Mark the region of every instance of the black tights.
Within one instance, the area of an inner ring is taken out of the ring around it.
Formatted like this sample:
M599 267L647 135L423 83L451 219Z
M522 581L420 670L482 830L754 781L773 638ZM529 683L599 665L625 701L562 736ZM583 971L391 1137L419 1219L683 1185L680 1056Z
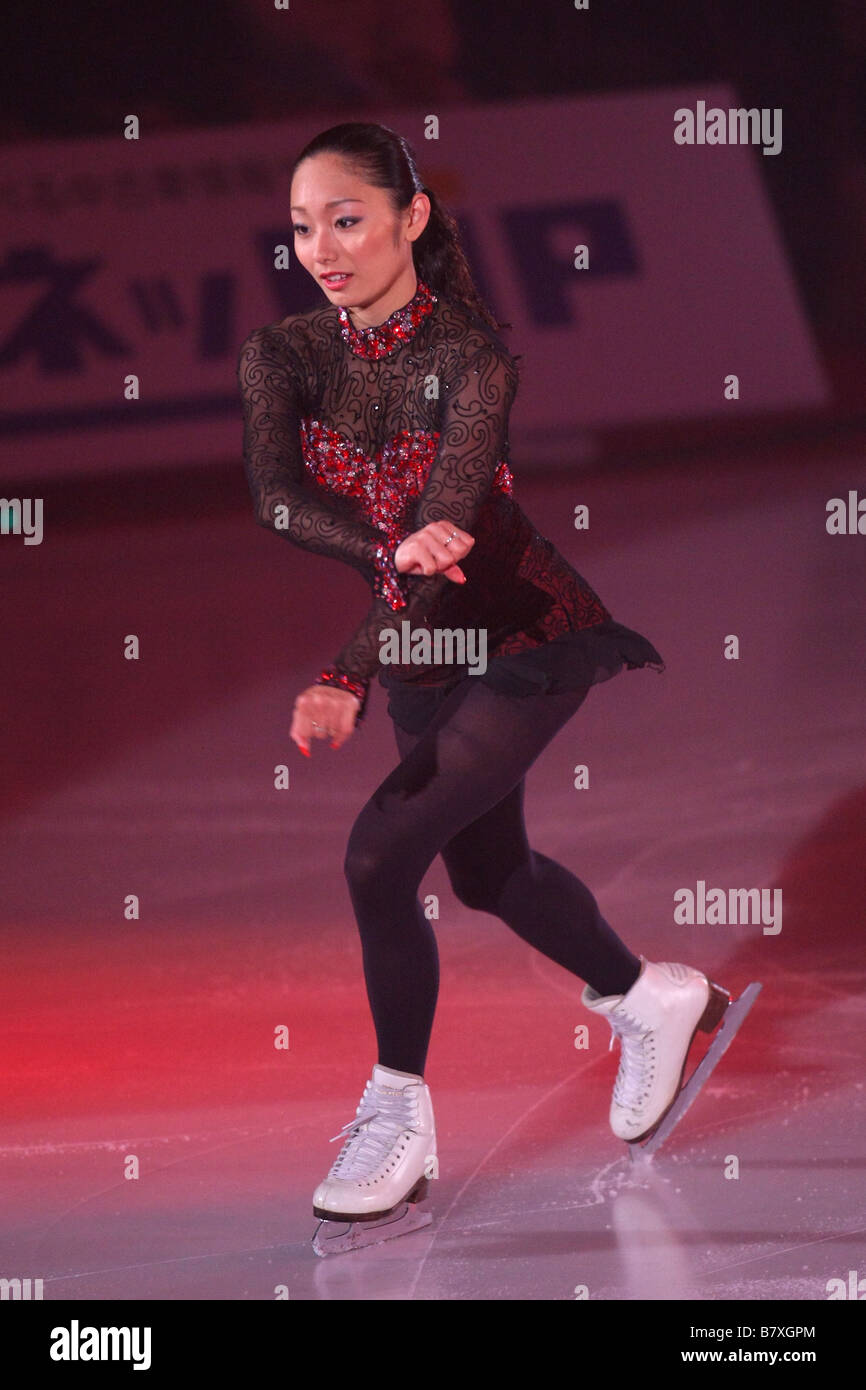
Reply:
M637 978L641 964L605 921L590 890L565 867L529 847L523 815L524 778L527 770L583 701L587 690L512 696L494 690L477 677L468 676L448 692L423 732L414 736L394 723L400 762L375 791L355 820L347 845L344 868L361 936L365 979L377 1037L380 1065L423 1076L438 994L439 966L435 934L418 898L421 881L437 853L441 853L454 893L464 905L496 915L524 940L605 995L626 993Z

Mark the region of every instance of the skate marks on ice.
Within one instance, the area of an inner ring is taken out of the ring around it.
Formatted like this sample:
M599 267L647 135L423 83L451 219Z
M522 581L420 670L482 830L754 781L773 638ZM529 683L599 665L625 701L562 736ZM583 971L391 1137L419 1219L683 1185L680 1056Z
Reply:
M749 1013L762 987L761 983L751 982L737 1000L728 1005L719 1028L703 1058L680 1089L672 1105L646 1140L629 1143L628 1147L631 1160L640 1163L649 1161L653 1154L665 1141L685 1115L736 1036Z
M580 1094L570 1099L568 1092L585 1088L589 1072L603 1069L606 1058L597 1058L576 1076L571 1073L521 1110L474 1165L449 1202L433 1213L434 1224L405 1296L409 1300L448 1298L471 1299L507 1298L572 1299L575 1273L589 1259L596 1271L608 1273L611 1256L621 1265L623 1248L635 1249L634 1270L647 1270L647 1258L633 1232L643 1227L651 1229L665 1272L665 1298L693 1293L690 1261L684 1253L678 1261L670 1256L670 1232L681 1218L681 1198L666 1197L662 1190L672 1186L672 1179L630 1164L624 1155L595 1165L591 1149L610 1151L614 1141L597 1126L570 1119L570 1110L580 1113ZM543 1161L525 1166L524 1147L545 1151ZM628 1296L654 1297L642 1283L642 1291ZM703 1229L705 1217L695 1217L695 1230ZM678 1214L663 1213L673 1200ZM623 1297L621 1282L613 1297Z
M767 1192L742 1210L739 1185L723 1185L723 1217L721 1221L719 1188L724 1155L775 1108L755 1093L740 1111L690 1127L688 1153L672 1156L660 1165L633 1165L619 1143L595 1118L600 1087L588 1073L604 1069L602 1058L597 1068L593 1063L555 1085L502 1125L502 1133L473 1165L451 1200L434 1212L434 1227L427 1237L427 1250L404 1294L407 1299L574 1299L576 1286L585 1284L592 1299L718 1298L711 1271L738 1254L771 1249L779 1233L766 1227ZM470 1167L453 1147L453 1169ZM491 1096L486 1113L494 1118L498 1102Z
M795 1106L783 1091L770 1096L757 1086L735 1107L716 1105L716 1115L689 1124L676 1148L653 1163L634 1166L624 1149L614 1161L600 1158L621 1142L592 1132L574 1121L584 1107L587 1079L581 1075L569 1095L560 1086L529 1108L490 1149L436 1220L427 1255L404 1296L418 1300L449 1298L572 1300L581 1284L592 1300L716 1300L731 1297L761 1300L769 1296L824 1299L828 1278L857 1266L857 1230L864 1225L856 1194L861 1162L852 1163L852 1133L839 1127L839 1096L831 1091L820 1101ZM730 1181L725 1167L734 1151L743 1165L741 1181ZM850 1102L853 1084L843 1106L850 1117L859 1112Z
M434 1225L407 1298L431 1296L419 1291L424 1281L435 1287L455 1259L465 1272L469 1250L483 1267L495 1250L503 1253L514 1245L514 1253L542 1260L541 1284L548 1282L552 1265L562 1260L567 1265L592 1250L594 1265L606 1267L613 1247L622 1263L624 1252L636 1252L626 1286L642 1290L627 1297L656 1297L651 1284L636 1272L648 1268L647 1242L654 1247L665 1270L665 1297L693 1296L692 1263L675 1238L677 1222L682 1220L681 1188L677 1188L677 1215L666 1213L665 1189L672 1181L622 1157L593 1166L593 1155L618 1143L606 1129L564 1119L572 1108L567 1093L577 1085L584 1094L595 1092L607 1061L605 1054L549 1088L506 1124L500 1135L473 1166L449 1203L433 1213ZM717 1034L715 1055L695 1069L696 1087L687 1097L689 1106L744 1020L761 986L753 984L725 1014L723 1043ZM569 1297L561 1291L540 1292L535 1277L529 1282L537 1297ZM479 1291L454 1295L455 1283L448 1277L449 1296L484 1297ZM694 1220L694 1232L705 1230L705 1215ZM518 1284L512 1296L526 1297L526 1286ZM425 1266L429 1266L430 1279L425 1281Z

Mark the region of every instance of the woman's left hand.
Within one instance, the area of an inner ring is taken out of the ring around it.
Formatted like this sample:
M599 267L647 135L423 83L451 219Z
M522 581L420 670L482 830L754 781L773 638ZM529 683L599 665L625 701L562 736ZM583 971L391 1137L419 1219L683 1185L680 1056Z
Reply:
M314 684L302 692L295 701L290 736L297 744L301 752L310 757L310 740L328 738L335 749L341 747L352 734L361 705L359 698L350 692L335 686L326 684Z
M464 558L475 544L474 536L453 524L442 520L430 523L405 538L397 547L394 553L394 564L398 572L429 576L443 572L450 581L461 584L466 582L466 577L458 562Z

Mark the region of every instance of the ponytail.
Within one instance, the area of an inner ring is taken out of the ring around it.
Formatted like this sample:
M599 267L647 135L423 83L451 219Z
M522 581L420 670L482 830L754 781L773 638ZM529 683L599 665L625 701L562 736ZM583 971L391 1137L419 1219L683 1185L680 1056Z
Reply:
M497 332L503 326L497 321L479 295L460 239L459 229L454 217L440 202L434 191L429 186L421 186L419 190L429 198L431 205L430 216L422 234L413 245L413 255L416 273L434 292L460 304L469 313L485 322Z

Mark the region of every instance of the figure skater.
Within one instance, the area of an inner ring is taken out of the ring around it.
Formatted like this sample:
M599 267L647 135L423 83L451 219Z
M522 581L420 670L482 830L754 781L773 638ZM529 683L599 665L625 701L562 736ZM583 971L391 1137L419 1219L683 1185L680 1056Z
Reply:
M698 969L636 956L603 918L591 890L567 868L530 846L524 821L524 779L531 765L582 704L590 688L626 668L665 668L649 640L614 621L595 591L533 526L514 498L507 432L519 371L472 280L454 219L419 177L413 150L404 138L382 125L350 122L325 130L302 149L293 166L290 198L296 256L327 302L250 333L239 352L238 371L244 413L244 462L258 522L297 545L355 566L370 585L372 603L338 655L295 700L290 737L308 757L313 739L340 749L363 719L373 675L385 687L400 760L363 806L350 832L343 865L362 943L363 968L379 1051L354 1118L343 1128L340 1154L314 1194L314 1213L323 1223L351 1223L347 1249L430 1221L412 1210L425 1196L437 1161L433 1109L424 1073L439 985L437 939L417 896L422 879L438 852L458 900L497 916L523 939L584 982L584 1007L607 1020L622 1049L609 1116L614 1135L633 1143L649 1135L677 1098L695 1031L716 1029L729 995ZM487 670L475 674L455 636L484 630L487 637Z

